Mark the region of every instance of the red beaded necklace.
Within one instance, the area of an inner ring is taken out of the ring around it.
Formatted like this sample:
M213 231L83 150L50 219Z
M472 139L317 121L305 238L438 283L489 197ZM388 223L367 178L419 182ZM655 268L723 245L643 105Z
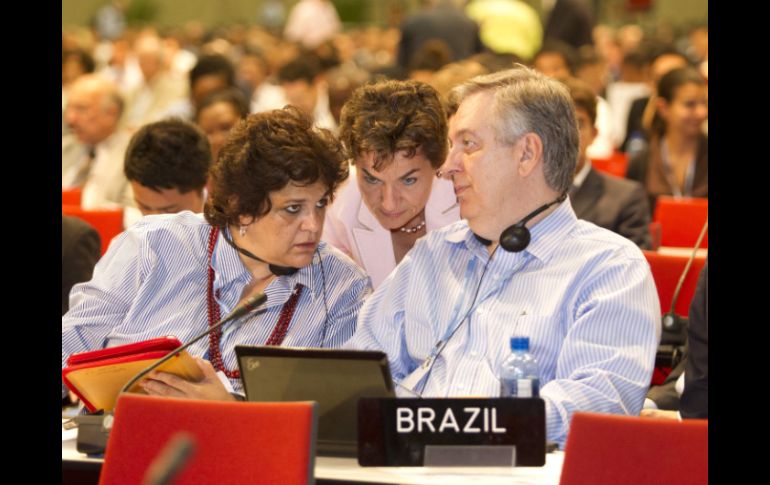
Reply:
M220 296L218 289L216 295L213 288L215 275L212 263L213 252L219 231L218 227L212 227L209 237L208 246L208 271L207 308L209 327L215 325L221 318L220 308L215 298ZM278 321L265 345L280 346L286 335L303 287L297 283L289 299L283 306ZM236 379L240 378L240 370L227 370L224 366L220 349L220 340L222 333L221 328L209 334L209 357L215 369L224 372L228 378Z

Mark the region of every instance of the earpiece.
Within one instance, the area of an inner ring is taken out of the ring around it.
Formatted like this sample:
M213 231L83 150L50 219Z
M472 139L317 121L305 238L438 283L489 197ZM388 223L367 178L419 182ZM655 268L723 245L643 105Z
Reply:
M247 250L236 245L228 235L224 228L221 231L222 236L228 244L242 254L250 258L267 264L271 273L277 276L286 276L291 275L297 272L298 268L276 265L268 262L260 258Z
M519 252L524 250L529 245L531 238L530 230L526 227L526 223L550 207L565 200L567 196L566 191L552 202L545 204L529 214L515 224L510 226L503 231L500 237L499 243L502 248L509 252ZM491 241L474 234L477 240L487 246L491 244Z

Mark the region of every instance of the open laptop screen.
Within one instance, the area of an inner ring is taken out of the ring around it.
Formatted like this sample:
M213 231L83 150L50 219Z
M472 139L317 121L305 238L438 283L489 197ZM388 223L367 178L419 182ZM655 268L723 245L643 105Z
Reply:
M362 397L395 397L394 388L385 353L377 351L357 351L351 350L287 348L271 346L235 346L236 353L246 395L247 401L318 401L318 451L319 455L357 456L357 421L358 399Z

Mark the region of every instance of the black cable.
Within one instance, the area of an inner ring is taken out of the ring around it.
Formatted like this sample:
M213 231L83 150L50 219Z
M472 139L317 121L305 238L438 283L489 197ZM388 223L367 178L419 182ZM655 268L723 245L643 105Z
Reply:
M433 362L430 363L430 367L423 383L422 390L425 389L432 373L432 370L436 360L454 335L469 317L470 313L472 312L482 284L483 280L493 256L500 246L498 244L488 258L483 270L471 304L467 312L461 321L444 341L439 341L436 346L441 346L439 350L433 358ZM421 393L417 393L413 391L421 397L422 397Z
M319 258L319 264L321 269L323 288L323 300L326 313L324 323L322 330L321 343L320 347L324 349L324 344L326 336L329 316L329 311L327 301L327 295L325 275L322 258L318 246L315 251Z

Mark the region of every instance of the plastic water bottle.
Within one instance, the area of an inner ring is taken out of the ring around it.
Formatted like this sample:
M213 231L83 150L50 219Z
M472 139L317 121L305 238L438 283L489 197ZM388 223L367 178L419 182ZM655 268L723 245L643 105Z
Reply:
M539 394L539 375L537 363L533 355L529 353L529 337L513 336L510 340L510 345L512 353L503 363L500 370L501 392L501 397L515 397L524 398L537 397Z

